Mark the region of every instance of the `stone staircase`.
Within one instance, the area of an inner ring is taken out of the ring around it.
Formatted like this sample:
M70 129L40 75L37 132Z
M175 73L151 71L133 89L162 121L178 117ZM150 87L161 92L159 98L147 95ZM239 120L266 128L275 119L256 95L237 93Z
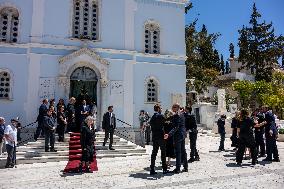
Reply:
M45 152L44 143L44 139L40 138L35 142L29 142L22 146L17 147L17 164L45 163L46 162L68 161L69 155L69 139L70 139L69 135L66 135L65 142L57 142L57 135L56 137L55 148L58 152ZM95 141L96 155L97 159L104 158L110 158L132 156L139 156L146 155L146 149L139 146L133 143L114 135L113 141L113 148L116 150L108 150L108 143L106 146L102 146L104 137L104 132L97 132L96 135L96 143ZM0 168L5 166L6 161L6 156L0 158Z

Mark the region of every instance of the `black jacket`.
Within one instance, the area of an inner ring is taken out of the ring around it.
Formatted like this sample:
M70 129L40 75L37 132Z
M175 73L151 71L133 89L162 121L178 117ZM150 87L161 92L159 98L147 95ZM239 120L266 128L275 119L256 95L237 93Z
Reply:
M83 149L87 147L88 146L94 146L95 136L95 132L93 128L90 129L85 123L82 127L81 132L81 136L80 140L82 148Z
M50 131L56 126L56 121L54 117L52 116L44 116L44 121L43 122L45 130Z
M153 141L162 140L164 139L164 129L165 119L163 115L159 113L154 113L154 114L151 118L149 123L150 123L152 134L152 139Z
M225 121L220 118L219 118L217 122L218 128L218 133L222 134L226 133L225 130Z
M177 114L172 116L172 123L174 128L170 131L169 136L169 137L173 137L174 139L174 143L182 142L186 137L185 119L185 118L183 114L179 115Z
M42 123L44 120L44 116L48 115L47 114L48 108L46 104L41 104L41 106L39 108L39 113L37 119L38 122Z
M185 113L184 112L185 122L185 127L187 131L189 130L191 132L197 132L197 126L195 116L191 114Z
M112 113L113 125L111 125L110 120L110 113L108 112L106 112L103 117L102 125L102 129L108 130L113 129L117 128L116 127L116 120L115 115L116 114Z

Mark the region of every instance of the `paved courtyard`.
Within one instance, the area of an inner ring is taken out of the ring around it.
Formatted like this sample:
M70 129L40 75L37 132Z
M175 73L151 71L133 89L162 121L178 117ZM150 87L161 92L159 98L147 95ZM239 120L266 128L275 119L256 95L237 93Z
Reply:
M267 188L271 189L284 187L284 143L278 143L278 146L282 162L278 163L265 163L260 161L260 164L253 167L250 164L250 160L244 160L242 167L235 167L234 155L230 147L230 140L226 138L226 152L217 152L219 138L203 135L198 137L198 147L200 151L201 161L189 164L189 172L173 175L163 175L159 169L159 174L153 177L149 175L148 167L150 162L150 155L139 157L133 157L109 159L102 159L98 160L99 171L94 173L63 176L61 171L65 168L66 162L47 163L45 164L19 165L13 169L0 169L0 188L18 188L22 189L29 188L77 188L142 188L166 188L231 188ZM150 153L151 147L147 147L147 151ZM160 168L160 159L158 159L158 165ZM189 154L189 145L187 147Z

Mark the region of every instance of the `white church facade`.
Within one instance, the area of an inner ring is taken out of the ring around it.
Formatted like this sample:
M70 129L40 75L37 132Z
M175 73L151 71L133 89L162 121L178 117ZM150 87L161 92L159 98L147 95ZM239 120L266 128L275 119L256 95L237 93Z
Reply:
M99 123L108 105L113 105L116 117L139 128L138 119L139 111L143 109L153 114L153 104L160 103L164 109L169 108L175 101L185 106L186 88L185 48L184 29L185 19L184 12L185 0L0 0L0 116L5 117L8 123L10 118L19 116L24 125L36 120L40 103L43 98L58 100L62 97L68 104L68 99L74 95L75 99L82 87L86 90L91 99L97 103ZM123 125L118 122L118 127Z

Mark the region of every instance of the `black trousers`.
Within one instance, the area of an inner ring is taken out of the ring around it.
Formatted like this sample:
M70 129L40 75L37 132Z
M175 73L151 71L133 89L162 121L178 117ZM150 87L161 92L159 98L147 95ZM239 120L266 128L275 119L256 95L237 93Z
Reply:
M261 155L265 155L265 145L264 141L263 134L262 132L255 132L255 139L257 151L257 155L259 152Z
M163 170L166 170L167 169L166 160L166 144L164 140L165 139L161 139L159 140L153 140L153 148L151 156L151 163L150 167L152 171L153 170L155 169L155 164L156 158L159 148L161 149L161 158Z
M55 139L55 135L54 131L46 130L45 131L45 150L54 149ZM50 149L49 147L50 145Z
M16 163L16 147L14 147L10 145L6 144L6 148L8 156L7 159L6 166L12 165L13 167Z
M62 125L58 125L57 127L58 135L59 139L57 140L63 142L64 140L65 126L63 123Z
M276 138L275 135L271 136L268 134L269 135L265 135L266 139L266 150L267 156L266 158L270 160L272 160L272 154L274 159L279 159L279 155L277 146L276 142Z
M40 137L38 136L44 136L45 135L43 122L38 122L38 126L35 133L34 138L36 140L38 140L36 139Z
M178 142L177 142L173 145L175 145L176 159L176 169L179 170L180 170L181 164L182 162L183 164L184 169L188 169L187 154L185 147L185 140L183 140Z
M220 141L219 150L224 150L224 145L225 137L225 133L219 133L220 135Z
M199 157L198 152L196 148L196 144L197 138L198 133L196 132L189 132L190 146L191 151L190 152L190 158L195 159L193 158L197 158Z
M109 148L111 148L113 144L113 139L114 129L107 129L109 130L105 130L105 131L104 146L107 142L109 138L110 139L109 146Z
M247 146L250 150L253 164L257 159L257 153L255 141L253 135L249 135L241 136L240 134L239 141L239 145L238 149L236 153L236 160L238 163L242 163L243 157L246 148Z
M151 131L150 126L147 126L145 129L145 141L148 146L150 141L150 137Z

